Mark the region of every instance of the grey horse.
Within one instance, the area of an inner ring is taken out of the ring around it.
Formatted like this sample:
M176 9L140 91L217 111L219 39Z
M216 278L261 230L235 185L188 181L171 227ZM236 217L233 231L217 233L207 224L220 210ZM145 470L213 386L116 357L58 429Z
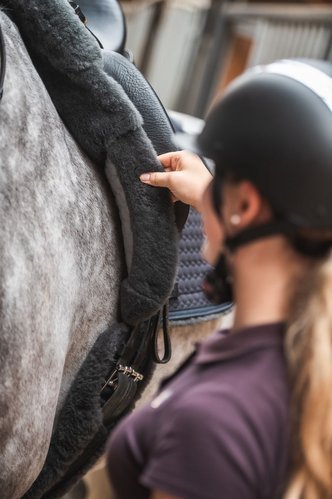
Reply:
M69 392L89 352L108 325L118 320L120 312L119 293L120 285L127 273L119 215L115 205L115 198L104 175L77 144L62 121L32 62L17 28L4 12L0 12L0 21L7 51L7 65L4 95L0 105L0 156L1 160L0 205L1 302L0 319L0 494L3 499L13 499L22 497L40 474L48 454L50 443ZM154 162L155 154L145 135L139 132L139 124L136 129L142 142L148 165ZM172 249L165 253L161 247L160 252L171 282L174 277L167 266L177 253ZM133 268L135 261L135 231L127 237L131 240L126 255ZM156 244L175 241L174 234L171 229ZM108 349L117 348L119 339L110 337L108 343ZM109 177L114 177L114 165L109 161L108 168ZM160 227L168 228L163 222L163 214L159 212ZM137 156L143 157L138 143ZM123 233L131 231L122 225ZM146 204L152 203L147 196Z
M54 422L76 373L100 332L115 318L118 307L118 291L123 270L119 224L110 192L92 163L79 148L60 119L54 106L30 60L19 33L5 15L1 14L0 21L4 32L7 51L6 87L0 113L0 147L1 167L0 171L1 247L1 339L0 362L1 395L0 402L0 470L1 498L20 498L38 476L46 458Z

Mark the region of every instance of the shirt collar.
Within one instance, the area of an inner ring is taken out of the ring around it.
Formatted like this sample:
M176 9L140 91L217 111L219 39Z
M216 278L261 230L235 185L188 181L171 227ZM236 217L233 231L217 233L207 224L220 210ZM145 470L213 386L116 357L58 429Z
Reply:
M194 359L195 364L213 363L218 361L229 360L233 358L239 357L255 350L277 347L282 347L286 326L285 322L274 323L248 327L241 329L231 333L230 330L226 330L218 331L214 334L206 341L198 345L196 355Z

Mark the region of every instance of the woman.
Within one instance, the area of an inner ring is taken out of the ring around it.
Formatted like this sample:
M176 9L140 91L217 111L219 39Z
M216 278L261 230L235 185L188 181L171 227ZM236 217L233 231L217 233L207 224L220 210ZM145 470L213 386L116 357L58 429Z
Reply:
M203 213L206 238L204 252L206 259L215 266L215 274L208 287L222 299L232 292L236 306L232 330L219 332L202 344L173 377L165 382L151 405L133 414L120 424L110 440L108 467L117 498L188 499L255 499L259 498L324 499L332 497L332 263L330 255L332 244L332 83L325 73L306 64L293 61L282 61L247 73L234 83L212 112L198 141L200 151L215 162L215 175L213 180L198 157L185 152L165 155L160 158L166 169L165 173L143 175L140 179L148 185L168 187L175 198L189 203Z

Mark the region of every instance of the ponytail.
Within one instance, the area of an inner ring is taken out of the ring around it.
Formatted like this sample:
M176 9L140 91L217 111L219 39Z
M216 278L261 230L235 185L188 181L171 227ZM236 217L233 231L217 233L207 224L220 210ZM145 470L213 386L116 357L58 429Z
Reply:
M289 370L291 386L291 433L293 440L291 444L291 471L289 483L283 499L332 499L332 493L332 255L330 257L316 265L298 294L286 336L286 354Z

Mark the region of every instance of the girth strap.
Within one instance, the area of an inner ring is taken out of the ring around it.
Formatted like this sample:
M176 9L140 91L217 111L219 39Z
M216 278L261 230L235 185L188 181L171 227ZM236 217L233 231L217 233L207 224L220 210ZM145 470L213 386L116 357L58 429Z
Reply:
M107 387L110 387L114 388L114 392L103 406L103 421L106 426L109 426L113 420L118 420L135 398L137 390L137 383L126 371L126 366L122 372L118 368L112 375L110 379L107 383ZM143 378L143 375L139 375Z
M139 324L133 329L129 338L117 363L116 369L109 376L101 390L100 394L103 407L103 423L108 426L118 419L134 401L137 391L139 382L143 381L144 377L142 373L146 371L147 364L153 360L157 363L167 363L171 356L171 347L168 329L167 318L167 307L163 306L161 318L161 312L148 321ZM164 350L162 358L158 353L158 333L161 321L162 323Z

